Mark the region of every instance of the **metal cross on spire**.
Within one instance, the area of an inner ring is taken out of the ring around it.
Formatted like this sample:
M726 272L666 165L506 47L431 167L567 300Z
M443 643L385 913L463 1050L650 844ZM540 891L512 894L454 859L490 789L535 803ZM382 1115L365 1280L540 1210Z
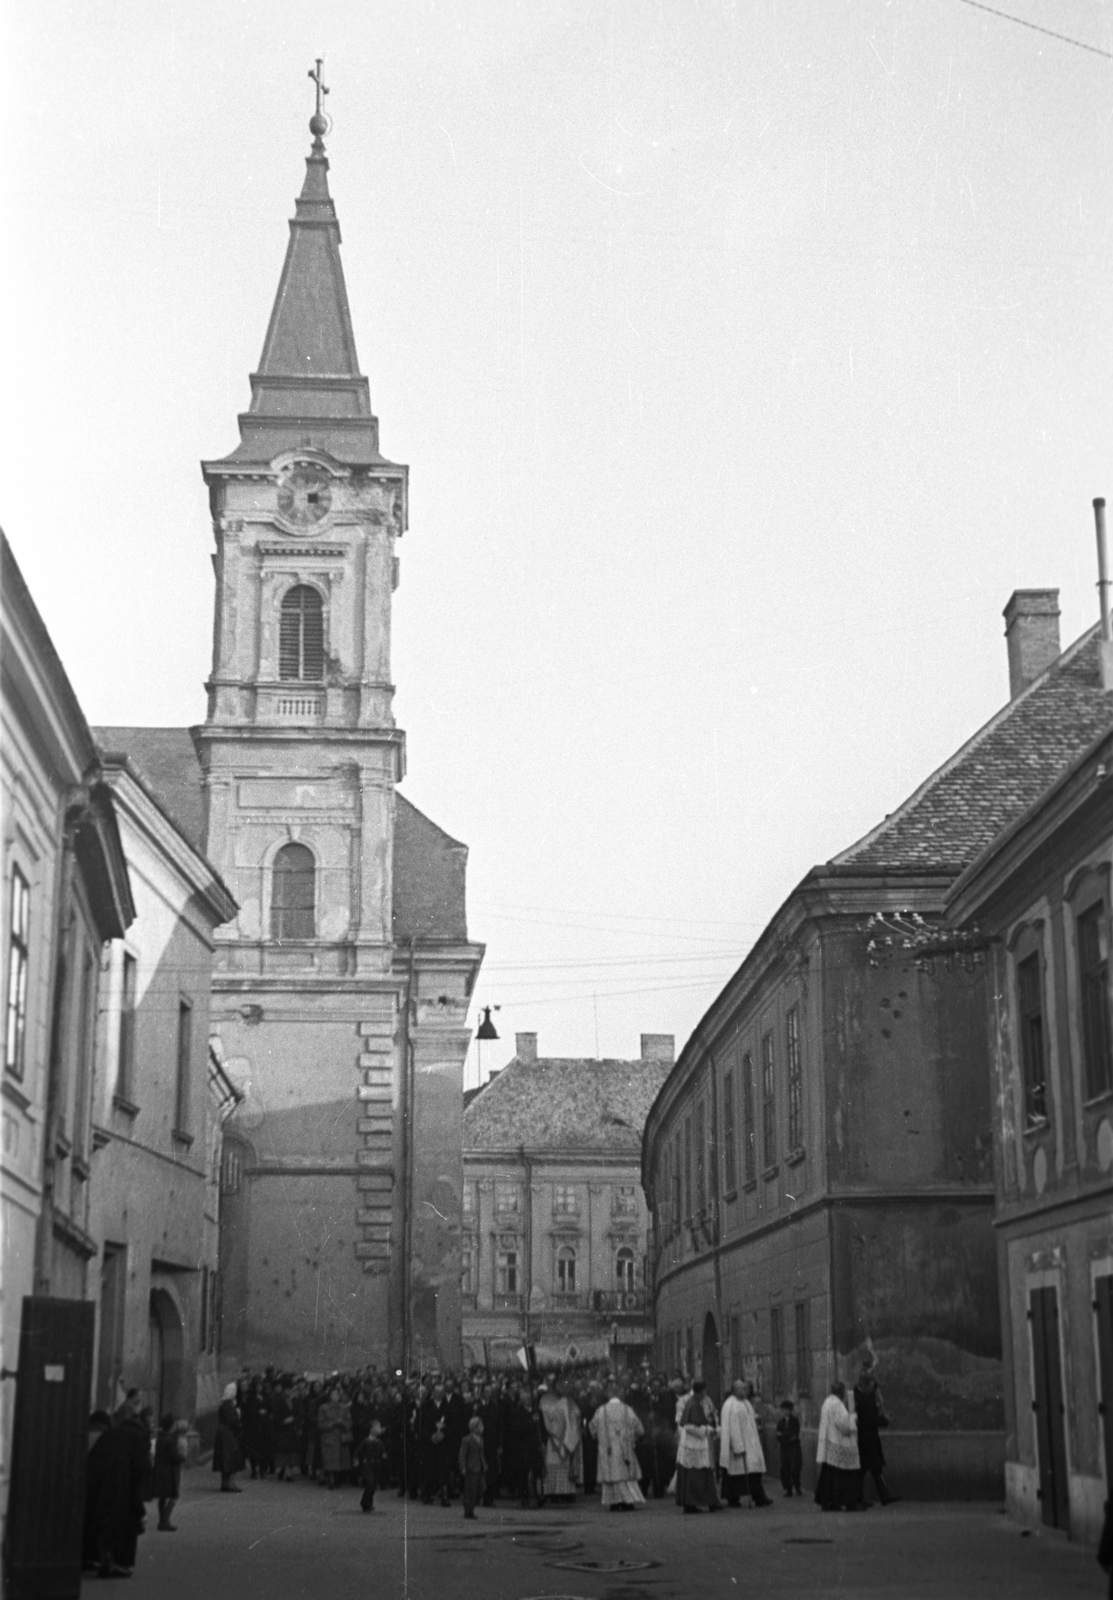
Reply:
M315 113L318 117L322 116L322 97L330 92L323 82L323 58L316 58L315 69L310 69L307 75L314 81L316 90L316 104Z
M323 152L323 135L329 130L330 122L323 110L323 97L330 92L323 80L323 58L316 58L315 69L310 69L307 75L314 81L316 93L316 107L314 115L310 120L309 127L314 137L314 151Z

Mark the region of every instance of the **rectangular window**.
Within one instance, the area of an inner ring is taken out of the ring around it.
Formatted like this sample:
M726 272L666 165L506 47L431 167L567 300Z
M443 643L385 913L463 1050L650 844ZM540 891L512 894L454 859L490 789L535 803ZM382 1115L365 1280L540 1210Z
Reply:
M556 1292L560 1294L574 1294L576 1290L576 1263L575 1252L566 1247L558 1251L556 1261Z
M498 1253L496 1267L498 1293L503 1294L518 1294L518 1256L516 1251L501 1249Z
M177 1053L174 1132L179 1133L188 1133L190 1125L192 1027L192 1007L189 1001L183 999L179 1001L178 1014Z
M754 1076L752 1055L747 1051L743 1059L743 1145L745 1182L749 1184L756 1180L756 1154L754 1088Z
M461 1293L466 1296L473 1296L476 1292L476 1271L477 1263L476 1240L471 1236L464 1236L461 1254Z
M82 962L75 1064L75 1090L73 1120L73 1138L75 1154L81 1159L86 1158L92 1109L91 1102L93 1065L91 1059L95 1033L95 1020L93 1012L96 1001L96 983L97 963L92 953L86 949Z
M1018 963L1016 968L1021 1064L1024 1084L1026 1125L1031 1128L1044 1124L1047 1118L1046 1070L1042 986L1039 952L1035 952Z
M728 1195L737 1189L737 1173L735 1143L735 1124L734 1079L733 1071L727 1070L723 1082L723 1155L725 1188Z
M129 1103L133 1103L135 1091L135 1014L137 990L137 962L134 956L125 951L122 963L117 1075L115 1093L117 1097Z
M740 1378L742 1374L742 1326L740 1313L736 1312L729 1317L731 1375L732 1381Z
M204 1353L208 1350L210 1309L209 1286L210 1269L206 1266L201 1267L200 1310L201 1316L199 1350Z
M629 1217L636 1217L638 1213L637 1190L635 1185L616 1185L612 1190L612 1214L616 1216Z
M577 1190L574 1185L554 1184L552 1208L554 1215L563 1216L571 1216L578 1215L580 1208Z
M692 1199L693 1195L692 1180L692 1118L687 1117L684 1124L684 1200L685 1220L689 1220L693 1213Z
M463 1185L462 1210L464 1217L474 1217L478 1210L478 1202L477 1183L473 1180L465 1180Z
M1110 1018L1108 981L1109 975L1108 949L1103 902L1090 907L1078 917L1077 926L1085 1089L1086 1099L1093 1099L1108 1093L1113 1086L1113 1036Z
M212 1269L209 1275L209 1295L210 1299L209 1314L209 1336L208 1349L209 1353L216 1353L219 1347L219 1334L221 1305L220 1294L220 1275L218 1269Z
M13 866L10 889L9 922L9 955L7 979L5 1069L16 1079L23 1079L26 1024L27 983L29 957L29 934L30 892L28 884L18 867Z
M802 1114L802 1090L798 1007L794 1006L787 1012L786 1023L787 1088L788 1096L788 1146L791 1153L803 1148Z
M671 1164L672 1198L672 1226L674 1233L680 1230L682 1223L682 1174L680 1137L678 1133L673 1142Z
M242 1178L242 1160L239 1146L232 1144L224 1146L221 1165L221 1193L229 1195L240 1194Z
M698 1212L703 1215L707 1206L706 1165L706 1128L704 1103L701 1101L697 1103L695 1114L695 1160L696 1182L696 1203Z
M794 1306L795 1336L796 1387L798 1397L808 1397L811 1392L811 1363L809 1317L809 1303L805 1301L797 1301Z
M771 1381L774 1401L785 1395L784 1346L782 1312L780 1306L773 1306L770 1311Z
M495 1203L496 1211L500 1213L518 1213L521 1208L521 1188L517 1183L505 1182L498 1182L495 1186Z
M762 1102L763 1124L762 1156L764 1168L770 1168L777 1160L776 1141L774 1055L774 1041L771 1031L762 1037Z

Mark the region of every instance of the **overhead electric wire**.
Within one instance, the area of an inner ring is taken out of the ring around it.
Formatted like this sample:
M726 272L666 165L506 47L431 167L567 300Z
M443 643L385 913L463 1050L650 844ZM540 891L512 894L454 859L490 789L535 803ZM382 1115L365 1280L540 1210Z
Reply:
M1074 46L1085 51L1099 55L1108 59L1113 59L1113 52L1090 44L985 4L983 0L960 0L965 4L1000 18Z

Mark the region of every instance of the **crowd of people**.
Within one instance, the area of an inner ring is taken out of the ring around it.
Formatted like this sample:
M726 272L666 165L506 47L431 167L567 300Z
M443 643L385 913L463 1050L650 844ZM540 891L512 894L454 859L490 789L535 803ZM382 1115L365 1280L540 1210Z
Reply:
M333 1490L350 1483L361 1488L360 1508L370 1513L379 1489L446 1506L458 1498L468 1519L502 1496L525 1507L601 1493L602 1505L617 1513L668 1495L688 1515L742 1504L767 1508L765 1447L752 1384L736 1381L720 1410L702 1382L647 1369L622 1378L608 1369L495 1376L481 1369L462 1377L437 1373L404 1378L372 1368L316 1379L268 1368L227 1384L219 1410L211 1465L224 1492L241 1493L240 1476L314 1482ZM85 1530L85 1565L106 1577L125 1576L132 1570L150 1502L158 1503L157 1531L176 1532L173 1519L189 1425L166 1413L159 1422L132 1389L114 1415L95 1411L90 1421ZM883 1505L893 1500L885 1481L881 1431L888 1423L871 1355L862 1361L850 1408L845 1384L834 1382L819 1416L816 1501L827 1511L863 1509L867 1475ZM801 1495L801 1428L792 1400L784 1399L775 1429L784 1496Z
M363 1486L362 1508L373 1510L375 1491L390 1488L428 1504L462 1498L465 1516L503 1496L525 1507L600 1493L605 1507L618 1511L671 1494L686 1513L741 1505L768 1506L763 1426L755 1408L753 1385L738 1379L719 1410L701 1381L644 1370L624 1378L604 1369L542 1375L428 1374L407 1379L370 1369L312 1380L269 1368L228 1385L221 1408L212 1464L225 1492L239 1492L238 1472L281 1480L310 1479L333 1490L346 1482ZM865 1357L849 1410L844 1384L835 1383L820 1413L817 1502L830 1511L865 1506L864 1481L870 1474L882 1505L890 1502L879 1430L888 1424L870 1356ZM787 1497L802 1494L801 1428L792 1400L784 1399L775 1428L782 1492Z

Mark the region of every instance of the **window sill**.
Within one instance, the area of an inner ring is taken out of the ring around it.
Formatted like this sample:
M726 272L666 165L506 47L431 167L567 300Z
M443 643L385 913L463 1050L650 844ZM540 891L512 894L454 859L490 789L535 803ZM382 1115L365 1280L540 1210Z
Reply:
M1024 1130L1024 1137L1026 1141L1035 1141L1041 1136L1047 1134L1051 1131L1050 1119L1045 1118L1029 1123Z
M743 1186L743 1193L751 1193L755 1191L757 1187L757 1181L755 1177L747 1180Z
M738 1191L736 1186L724 1193L723 1198L725 1202L734 1202L738 1197Z
M762 1173L763 1180L769 1181L777 1177L779 1172L779 1165L776 1161L765 1167Z
M90 1174L90 1168L88 1162L83 1154L75 1154L71 1161L71 1171L74 1178L83 1183L88 1181Z
M111 1131L95 1123L92 1128L92 1148L94 1153L105 1147L111 1142L112 1136Z
M194 1144L194 1135L186 1131L178 1129L173 1129L171 1136L175 1145L179 1145L188 1150Z
M805 1161L806 1153L804 1147L798 1147L785 1157L785 1166L794 1167Z
M118 1093L113 1095L112 1103L114 1109L118 1110L128 1117L133 1118L139 1114L139 1106L123 1095Z
M1100 1091L1094 1096L1086 1098L1083 1103L1084 1111L1098 1110L1113 1101L1113 1085Z
M4 1097L12 1102L23 1112L29 1111L32 1103L31 1097L25 1093L20 1081L9 1075L4 1075L2 1086Z

